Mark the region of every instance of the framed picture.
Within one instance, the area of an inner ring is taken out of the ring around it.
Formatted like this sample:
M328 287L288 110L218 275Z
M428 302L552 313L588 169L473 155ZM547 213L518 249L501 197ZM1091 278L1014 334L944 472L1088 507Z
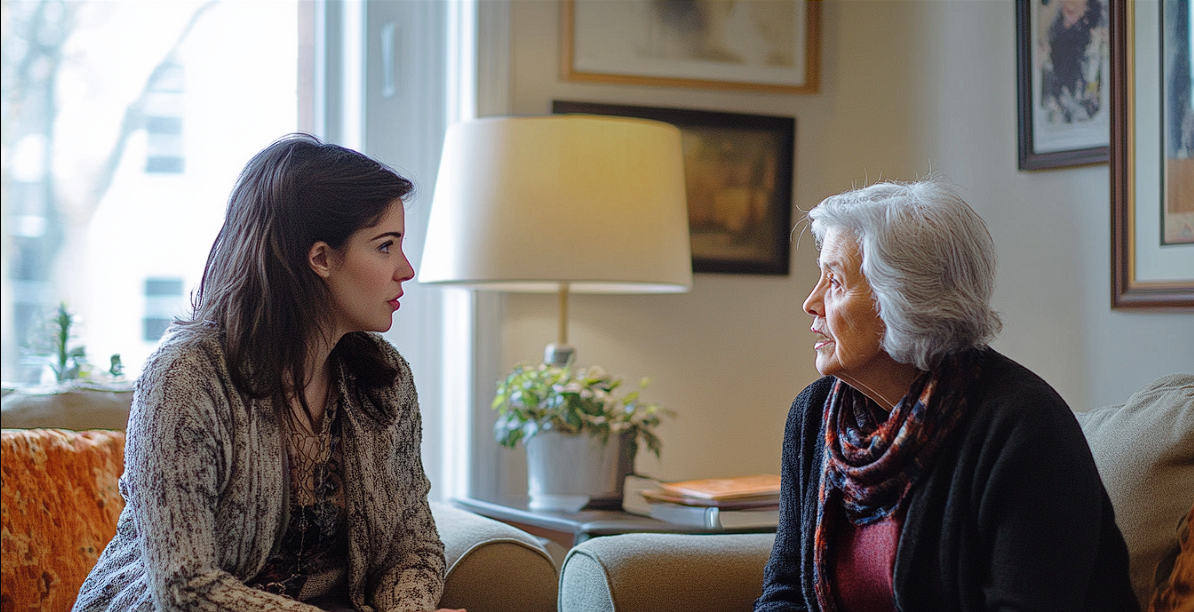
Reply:
M694 272L709 272L787 275L789 270L795 118L557 101L553 105L553 113L577 113L634 117L662 121L675 125L681 130Z
M1019 139L1018 148L1019 168L1023 170L1045 169L1107 162L1110 136L1110 60L1108 38L1108 0L1017 0L1016 5Z
M1112 306L1118 308L1165 310L1194 310L1194 107L1191 84L1194 79L1194 44L1191 40L1190 0L1128 0L1111 4L1112 102L1111 180L1112 192Z
M820 2L813 0L561 0L561 76L568 80L724 89L741 89L790 93L816 93L819 88L819 34Z

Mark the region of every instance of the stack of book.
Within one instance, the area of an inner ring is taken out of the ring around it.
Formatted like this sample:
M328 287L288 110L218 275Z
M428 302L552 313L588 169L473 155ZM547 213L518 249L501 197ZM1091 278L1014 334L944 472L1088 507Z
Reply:
M764 528L777 526L781 477L774 475L757 475L737 477L695 480L676 482L663 482L639 476L628 476L624 489L623 507L625 511L644 515L671 523L701 527L709 529Z

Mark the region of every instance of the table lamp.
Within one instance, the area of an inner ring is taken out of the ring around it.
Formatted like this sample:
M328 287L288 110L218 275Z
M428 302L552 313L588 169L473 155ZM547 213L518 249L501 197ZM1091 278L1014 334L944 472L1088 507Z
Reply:
M564 367L576 352L568 343L568 299L570 293L686 293L692 282L690 245L680 132L674 125L641 119L580 115L484 118L451 126L446 135L419 276L420 282L513 292L559 292L558 340L546 347L544 362Z

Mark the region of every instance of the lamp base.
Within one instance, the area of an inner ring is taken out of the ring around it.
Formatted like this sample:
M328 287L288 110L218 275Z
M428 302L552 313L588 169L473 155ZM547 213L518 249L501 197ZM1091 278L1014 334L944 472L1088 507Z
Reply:
M570 345L553 344L546 345L544 353L544 363L558 367L565 367L574 357L576 352L574 347Z

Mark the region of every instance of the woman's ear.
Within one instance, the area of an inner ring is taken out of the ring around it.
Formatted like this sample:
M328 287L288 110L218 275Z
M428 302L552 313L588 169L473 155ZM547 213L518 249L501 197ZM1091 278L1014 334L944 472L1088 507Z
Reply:
M321 277L325 279L329 278L332 270L331 259L334 254L332 248L326 242L318 241L311 246L308 255L308 262L311 268Z

